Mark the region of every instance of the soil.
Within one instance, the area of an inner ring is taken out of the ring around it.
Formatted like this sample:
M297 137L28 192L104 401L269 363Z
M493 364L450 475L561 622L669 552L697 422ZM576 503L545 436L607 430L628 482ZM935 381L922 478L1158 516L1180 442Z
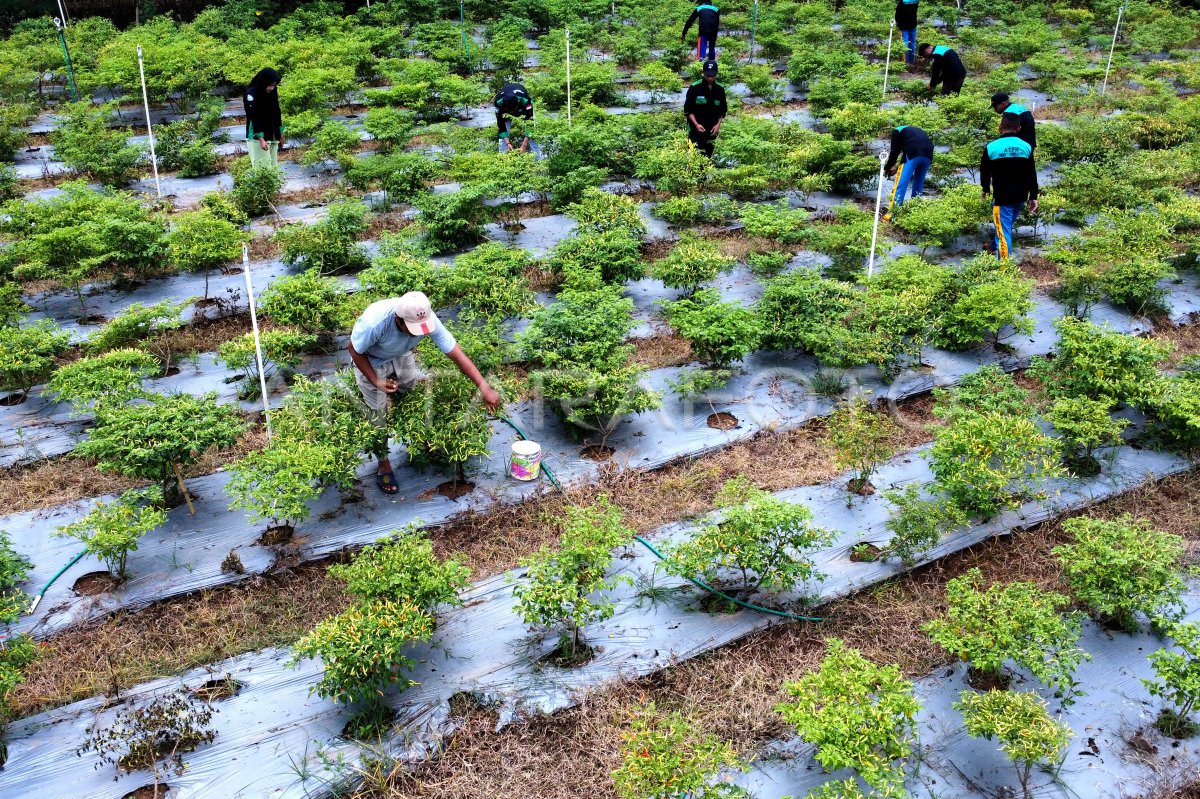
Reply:
M851 549L850 560L853 562L877 562L882 551L881 548L869 542L862 542Z
M97 596L111 591L121 583L107 571L99 571L85 574L76 580L72 588L76 593L86 596Z
M847 484L847 490L851 493L860 496L871 496L876 492L876 488L869 481L853 478Z
M972 668L968 669L966 682L971 687L978 691L1007 690L1011 682L1011 676L1003 672L997 674L981 673Z
M27 401L29 395L22 393L13 393L0 398L0 406L6 407L10 407L22 404Z
M733 414L726 412L716 412L708 416L706 423L709 428L721 430L728 430L736 428L740 425L739 419Z
M221 301L218 297L212 296L198 299L193 303L199 309L210 307L218 304Z
M598 650L584 642L580 642L573 655L564 654L562 646L557 648L542 658L540 662L560 668L578 668L592 661L597 654Z
M178 375L182 370L177 366L170 366L163 372L162 377L172 377Z
M80 318L77 320L79 325L99 325L107 323L108 320L105 316L97 314L92 314Z
M608 460L615 454L615 450L607 445L594 444L582 447L580 454L583 458L594 461L604 461Z
M1061 461L1070 474L1076 477L1093 477L1101 473L1102 466L1099 460L1092 456L1066 457Z
M192 695L208 702L224 700L237 695L243 686L237 681L227 676L223 678L210 680L191 690Z
M461 480L459 481L446 481L437 485L435 489L435 493L452 500L456 500L472 492L476 487L475 483L468 481Z
M142 786L129 793L125 794L121 799L165 799L172 786L165 784L151 784Z
M701 609L705 612L711 614L728 614L737 613L741 607L733 603L724 597L715 593L706 593L700 600L699 604Z
M1145 730L1138 730L1128 741L1129 748L1139 753L1147 755L1155 755L1159 752L1158 747L1151 739Z
M269 527L266 530L256 543L265 546L274 546L286 543L292 539L295 531L292 525L283 524Z

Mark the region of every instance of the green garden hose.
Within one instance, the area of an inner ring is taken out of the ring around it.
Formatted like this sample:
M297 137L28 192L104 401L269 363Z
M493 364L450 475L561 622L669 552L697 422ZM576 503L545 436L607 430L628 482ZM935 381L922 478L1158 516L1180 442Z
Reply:
M76 563L88 552L85 548L79 552L67 563L55 573L36 595L25 614L32 614L40 602L46 592L61 575L68 569Z
M814 622L823 622L826 618L800 615L764 607L738 599L716 589L699 579L688 577L688 581L703 590L716 595L736 605L754 611L787 619ZM510 426L522 440L532 440L513 421L502 415L495 417ZM554 487L565 496L566 492L548 467L543 461L541 468ZM635 540L643 545L660 560L664 559L663 554L653 545L641 536L634 536Z

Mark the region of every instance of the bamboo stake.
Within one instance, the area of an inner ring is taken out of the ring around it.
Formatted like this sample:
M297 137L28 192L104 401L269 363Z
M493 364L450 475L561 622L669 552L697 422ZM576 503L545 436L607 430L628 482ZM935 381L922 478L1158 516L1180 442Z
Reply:
M194 515L195 511L190 494L187 488L180 468L178 464L173 462L172 464L178 485L185 499L190 514Z
M571 88L570 59L570 33L569 28L565 28L566 54L566 73L567 95L567 105L568 125L571 126L572 117L571 106Z
M1124 4L1119 9L1109 54L1104 78L1100 94L1105 94L1113 57L1115 46L1117 40L1124 9Z

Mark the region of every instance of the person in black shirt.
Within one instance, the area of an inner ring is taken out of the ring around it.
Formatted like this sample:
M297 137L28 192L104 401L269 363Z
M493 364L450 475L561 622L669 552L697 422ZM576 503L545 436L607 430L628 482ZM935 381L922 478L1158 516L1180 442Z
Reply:
M686 41L688 31L694 22L699 19L697 49L697 60L705 60L712 61L716 59L715 42L718 34L720 22L720 11L714 2L707 2L696 6L686 23L681 36L681 41Z
M987 200L990 190L993 204L993 220L996 228L995 251L1001 259L1008 259L1013 251L1013 228L1023 203L1031 213L1037 210L1039 189L1032 147L1016 135L1021 127L1018 115L1006 113L1001 116L1000 127L1001 137L985 146L980 165L980 179L983 199Z
M924 179L932 162L934 151L933 144L927 133L919 127L902 125L893 130L891 137L891 145L888 159L885 165L885 172L890 176L894 175L898 160L903 156L903 167L893 189L888 212L884 217L885 221L890 220L893 209L903 204L906 192L911 185L911 197L922 196Z
M500 152L506 152L511 150L509 123L507 117L520 117L527 120L533 119L534 113L534 108L532 99L524 86L518 83L511 83L504 86L494 98L493 103L495 110L500 143ZM521 144L520 151L525 153L529 149L530 141L527 137Z
M895 12L895 23L901 34L905 49L905 61L908 66L913 66L916 61L918 12L919 0L897 0Z
M932 61L930 86L931 90L942 84L942 95L959 94L967 73L957 53L950 47L943 45L935 46L923 42L918 48L919 55Z
M1020 127L1017 136L1028 143L1032 149L1036 149L1036 141L1035 120L1032 113L1022 105L1012 102L1007 93L999 92L992 96L991 103L994 111L999 114L1010 113L1018 116Z
M717 65L713 60L703 64L702 79L693 83L688 89L685 98L684 113L689 125L689 139L706 155L711 157L714 150L714 141L719 132L721 122L727 111L725 90L723 86L716 81Z
M264 68L254 76L243 97L243 103L247 121L246 134L250 158L252 166L266 165L277 166L279 150L285 141L277 88L281 80L279 73L271 68Z

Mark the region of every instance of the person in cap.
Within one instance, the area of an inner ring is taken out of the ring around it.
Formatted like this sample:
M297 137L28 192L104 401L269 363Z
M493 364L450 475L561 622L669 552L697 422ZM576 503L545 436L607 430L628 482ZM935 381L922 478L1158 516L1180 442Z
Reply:
M246 132L249 154L252 166L266 165L277 166L279 149L283 146L285 140L277 89L281 79L279 73L271 68L264 68L255 75L243 96L243 102L247 123Z
M512 149L509 140L509 117L520 117L526 120L531 120L534 115L534 107L532 99L524 86L518 83L511 83L504 86L494 98L493 103L495 110L500 143L500 152L507 152ZM521 143L520 152L527 152L531 141L527 138Z
M895 174L899 160L903 158L903 167L900 173L899 179L895 182L885 221L890 220L893 209L903 204L906 192L910 190L913 197L922 195L924 180L933 158L934 148L931 139L923 129L915 126L901 125L894 129L891 136L891 145L888 159L885 165L885 172L890 176Z
M686 41L688 32L693 23L698 20L697 61L714 61L716 57L715 42L719 31L720 19L720 10L713 2L698 4L686 22L681 37L681 41Z
M1032 113L1022 105L1011 101L1009 94L1002 92L998 92L991 97L991 104L994 111L998 114L1010 113L1018 116L1020 127L1017 136L1029 144L1032 150L1036 148L1036 141L1035 120Z
M410 292L400 297L381 300L369 305L354 324L347 348L355 368L355 379L372 422L381 428L386 425L389 398L403 396L416 384L418 371L413 351L423 336L429 336L436 346L479 388L485 406L494 412L500 405L500 398L436 316L426 295L420 292ZM376 482L383 493L394 494L398 489L385 444L383 452L374 452L379 461Z
M980 178L983 200L991 193L993 206L993 221L996 229L995 250L998 258L1007 259L1013 254L1013 229L1023 203L1031 213L1037 211L1039 187L1031 146L1016 135L1021 127L1016 114L1004 113L1000 123L1001 137L985 146L980 167Z
M905 63L911 67L916 63L918 13L919 0L897 0L894 18L896 27L900 32L905 48Z
M714 149L714 141L719 133L721 122L727 111L725 88L716 81L717 65L715 61L708 61L703 64L702 79L692 83L685 94L684 113L689 125L689 140L707 156L712 157Z
M926 43L921 43L917 49L920 56L931 60L931 76L929 88L934 89L941 83L943 95L956 94L960 92L966 76L966 70L958 54L950 47L943 45L936 46Z

